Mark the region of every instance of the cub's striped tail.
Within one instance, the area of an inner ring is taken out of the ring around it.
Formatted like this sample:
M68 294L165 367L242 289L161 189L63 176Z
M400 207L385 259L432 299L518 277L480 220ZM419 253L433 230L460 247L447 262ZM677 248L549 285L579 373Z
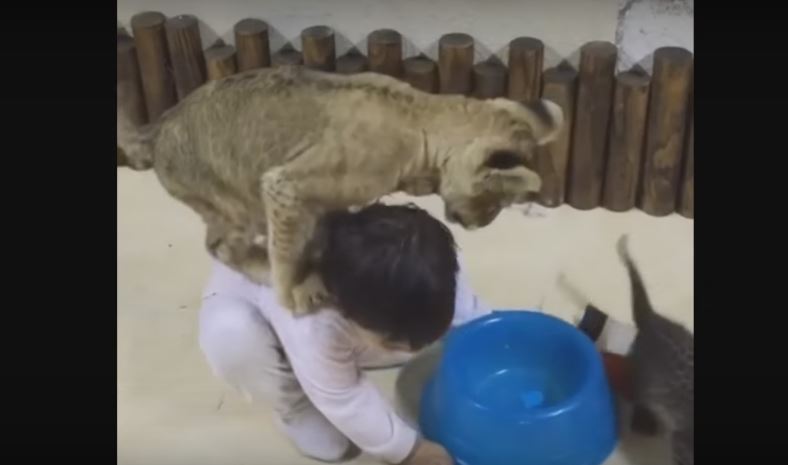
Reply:
M642 277L629 253L628 246L628 235L622 235L617 243L617 249L619 257L626 268L631 282L632 304L633 318L638 328L641 329L648 325L655 313L644 284Z

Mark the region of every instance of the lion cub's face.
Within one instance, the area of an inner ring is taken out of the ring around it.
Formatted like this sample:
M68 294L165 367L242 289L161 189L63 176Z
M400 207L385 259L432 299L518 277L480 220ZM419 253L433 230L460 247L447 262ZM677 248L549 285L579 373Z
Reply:
M529 157L521 151L510 149L490 149L485 162L481 165L456 167L455 174L442 177L440 191L445 203L445 215L448 222L457 223L467 229L473 229L486 226L494 220L503 208L516 204L530 201L541 188L541 177L533 170Z
M443 169L439 191L445 203L445 217L450 222L457 223L469 230L486 226L494 220L504 207L533 200L541 189L542 181L535 169L536 148L553 140L563 126L563 115L560 107L549 101L542 101L527 106L507 100L490 100L490 104L504 110L510 119L477 137L458 155L450 158Z

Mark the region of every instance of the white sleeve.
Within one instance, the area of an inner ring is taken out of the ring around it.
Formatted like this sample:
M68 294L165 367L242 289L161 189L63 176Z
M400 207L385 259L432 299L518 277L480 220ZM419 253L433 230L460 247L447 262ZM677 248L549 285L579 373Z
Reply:
M451 326L457 326L479 317L486 315L492 311L473 291L470 286L462 261L460 261L460 268L457 275L456 288L455 313Z
M417 440L417 432L405 423L395 412L390 404L357 366L354 339L350 328L331 318L319 318L321 324L311 324L308 330L292 333L280 334L280 339L287 354L293 370L307 396L319 411L343 434L365 452L389 463L400 463L410 454Z

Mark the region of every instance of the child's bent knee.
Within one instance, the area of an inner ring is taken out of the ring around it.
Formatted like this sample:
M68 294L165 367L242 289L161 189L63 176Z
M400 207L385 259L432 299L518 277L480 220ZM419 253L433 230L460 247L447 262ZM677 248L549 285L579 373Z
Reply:
M262 352L271 350L272 342L275 337L268 324L255 307L241 299L227 298L216 298L205 302L200 314L199 345L215 373L224 378L230 369L252 363L254 359L259 358Z

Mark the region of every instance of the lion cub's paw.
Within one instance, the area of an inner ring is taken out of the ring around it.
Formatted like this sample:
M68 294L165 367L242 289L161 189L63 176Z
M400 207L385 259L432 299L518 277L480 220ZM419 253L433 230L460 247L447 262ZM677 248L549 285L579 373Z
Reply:
M277 299L280 305L295 313L296 306L293 297L292 287L279 286L275 286Z
M307 277L303 282L293 287L291 294L295 305L291 307L296 315L301 315L310 313L317 309L329 301L329 294L320 278L316 275L312 274Z

